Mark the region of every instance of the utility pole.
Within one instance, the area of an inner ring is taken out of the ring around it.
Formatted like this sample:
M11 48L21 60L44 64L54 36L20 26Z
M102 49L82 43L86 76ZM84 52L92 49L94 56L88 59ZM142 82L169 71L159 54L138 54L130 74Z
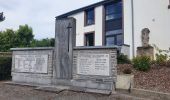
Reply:
M170 0L169 1L168 9L170 9Z
M4 14L3 16L3 12L1 12L0 15L0 22L4 21L5 19Z

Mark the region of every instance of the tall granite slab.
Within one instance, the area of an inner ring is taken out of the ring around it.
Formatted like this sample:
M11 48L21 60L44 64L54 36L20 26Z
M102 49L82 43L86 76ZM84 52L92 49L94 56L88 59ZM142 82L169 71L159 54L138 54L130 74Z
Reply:
M67 81L72 78L72 63L73 51L73 47L75 47L76 33L76 20L73 18L68 18L66 19L56 19L55 36L55 42L54 59L54 68L53 79L57 81L61 80L65 80Z

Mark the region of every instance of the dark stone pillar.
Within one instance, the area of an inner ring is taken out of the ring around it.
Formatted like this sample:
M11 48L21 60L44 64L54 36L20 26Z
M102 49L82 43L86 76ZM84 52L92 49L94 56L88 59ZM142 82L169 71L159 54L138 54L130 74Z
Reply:
M59 79L65 79L67 80L72 78L72 66L73 58L72 60L73 52L73 47L75 47L76 33L76 22L74 18L68 18L66 19L56 19L55 34L55 43L54 60L54 78Z

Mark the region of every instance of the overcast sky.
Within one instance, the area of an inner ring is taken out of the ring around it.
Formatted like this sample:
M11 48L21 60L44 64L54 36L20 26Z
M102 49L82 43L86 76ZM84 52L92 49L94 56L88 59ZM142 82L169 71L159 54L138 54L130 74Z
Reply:
M49 38L54 37L55 33L55 17L59 15L75 9L89 5L97 2L101 1L103 0L0 0L0 12L4 12L4 14L6 18L6 20L0 23L0 31L3 31L8 28L9 29L14 29L14 30L18 29L19 25L22 25L27 24L31 27L33 28L33 32L35 36L36 39Z

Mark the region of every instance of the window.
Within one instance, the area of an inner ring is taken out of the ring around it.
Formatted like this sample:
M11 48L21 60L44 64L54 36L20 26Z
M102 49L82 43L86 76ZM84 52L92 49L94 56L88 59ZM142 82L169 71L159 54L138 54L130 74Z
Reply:
M106 20L116 19L117 18L121 18L122 16L122 2L117 2L119 3L115 3L109 4L105 6Z
M112 31L106 32L106 45L109 46L117 45L120 46L123 44L123 39L122 30L115 30L117 31Z
M122 38L123 40L122 36L123 38L122 34L118 34L120 35L110 36L106 37L106 46L114 46L115 45L120 46L124 43L123 42Z
M95 20L94 22L95 18L94 17L94 9L89 9L91 10L87 10L85 13L85 25L90 25L94 24Z
M85 46L94 46L94 33L88 33L86 34L85 35Z
M107 21L106 21L105 25L106 24L105 30L108 31L117 30L122 29L122 18L118 18L120 19L115 19Z
M105 5L105 42L107 46L113 46L115 45L120 46L122 45L124 40L123 41L124 37L123 39L122 23L122 2L123 1L119 0L119 2L113 2Z

